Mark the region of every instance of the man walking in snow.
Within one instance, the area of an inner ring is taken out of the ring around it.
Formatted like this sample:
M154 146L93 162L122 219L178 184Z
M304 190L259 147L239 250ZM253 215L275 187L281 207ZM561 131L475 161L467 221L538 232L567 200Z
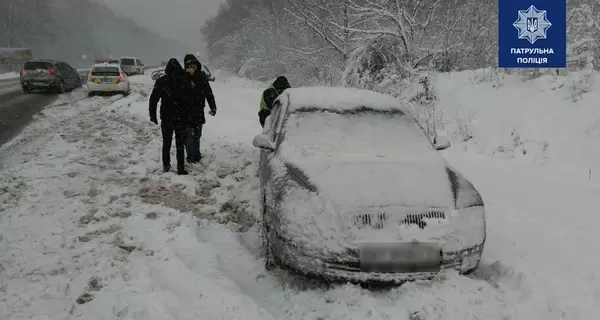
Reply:
M193 90L193 86L189 76L176 59L171 58L168 62L165 68L165 75L157 79L149 99L149 105L150 121L158 125L157 112L157 106L159 101L161 101L160 111L161 127L163 141L162 150L162 159L164 172L168 172L171 168L170 159L170 152L172 144L173 134L175 132L175 138L177 165L177 174L182 175L187 175L188 173L185 169L184 140L189 130L192 107L191 102L189 99Z
M193 54L187 54L184 58L185 69L190 74L194 88L193 93L191 97L193 110L191 119L192 123L191 130L185 141L185 146L187 154L187 160L191 163L198 163L202 157L200 149L200 139L202 135L203 126L206 121L204 111L206 101L210 109L209 113L212 117L216 115L217 109L215 99L207 76L202 70L202 65Z
M271 110L274 102L280 94L291 86L285 76L279 76L272 84L271 86L264 91L261 97L260 104L260 108L258 113L260 126L264 128L265 121L267 117L271 114Z

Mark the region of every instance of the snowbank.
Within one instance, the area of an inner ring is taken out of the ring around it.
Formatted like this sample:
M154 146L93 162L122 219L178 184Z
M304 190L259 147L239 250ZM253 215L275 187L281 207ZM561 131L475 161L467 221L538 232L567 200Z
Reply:
M597 144L600 139L600 109L598 108L600 99L600 73L571 73L566 76L545 75L533 80L524 80L518 76L506 75L493 70L478 70L455 73L439 74L435 85L438 98L438 105L445 115L447 128L454 141L454 148L489 155L512 158L520 161L542 165L548 165L584 178L600 179L600 149Z
M20 76L18 72L10 72L8 73L4 73L0 74L0 80L10 79L19 78Z

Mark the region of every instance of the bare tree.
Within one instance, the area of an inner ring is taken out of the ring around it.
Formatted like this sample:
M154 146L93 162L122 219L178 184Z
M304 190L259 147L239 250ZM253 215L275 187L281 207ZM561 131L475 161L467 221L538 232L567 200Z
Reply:
M362 27L349 27L337 24L341 29L366 35L373 36L391 36L396 38L400 41L402 50L405 57L414 62L414 66L418 65L422 60L430 56L430 49L420 46L426 42L425 32L437 17L437 10L440 6L441 0L411 0L407 1L393 0L364 0L359 3L357 0L346 0L350 11L349 16L358 19L361 23Z
M353 49L352 45L355 41L355 32L351 31L357 24L357 19L352 19L349 13L348 4L347 0L289 0L290 8L286 10L288 14L305 24L308 28L331 48L339 54L342 61L346 61L350 53Z

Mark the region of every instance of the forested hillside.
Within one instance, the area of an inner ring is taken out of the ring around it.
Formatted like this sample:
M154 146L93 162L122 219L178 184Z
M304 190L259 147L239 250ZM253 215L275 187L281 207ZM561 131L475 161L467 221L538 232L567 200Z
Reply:
M261 79L272 79L276 74L285 73L293 77L296 83L303 82L337 83L341 80L349 85L365 87L399 86L397 81L425 71L437 71L441 72L497 66L497 0L484 0L229 0L222 7L217 17L207 22L202 30L208 43L211 61L240 75ZM599 66L600 30L600 0L568 0L568 27L569 64L574 67Z
M188 50L176 41L162 38L158 35L139 26L130 19L116 14L107 7L93 0L0 0L0 47L28 47L32 49L35 56L39 58L54 58L61 59L78 66L87 66L97 57L107 57L111 54L116 58L125 55L134 55L139 57L147 63L154 63L165 60L170 55L180 55ZM87 61L80 59L83 54L89 56Z

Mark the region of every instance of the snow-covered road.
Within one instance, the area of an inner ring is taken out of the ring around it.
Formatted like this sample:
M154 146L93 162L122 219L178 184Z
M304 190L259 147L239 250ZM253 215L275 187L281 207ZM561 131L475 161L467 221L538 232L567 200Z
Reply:
M265 272L258 248L257 212L258 184L256 176L258 152L251 146L252 137L260 131L256 111L261 87L255 83L230 77L213 84L219 109L216 118L208 117L201 145L206 158L191 169L190 177L161 173L159 128L147 121L147 96L153 84L149 77L135 77L134 93L127 97L82 99L83 91L66 94L57 104L47 108L20 137L0 150L0 302L0 319L142 319L146 320L229 319L420 319L433 320L600 319L600 277L597 273L600 263L594 249L600 240L596 210L600 205L600 188L585 180L565 179L564 175L508 160L487 158L450 149L444 155L480 189L488 207L488 239L481 268L470 278L447 272L430 282L411 283L390 290L372 291L349 285L327 287L280 271Z

